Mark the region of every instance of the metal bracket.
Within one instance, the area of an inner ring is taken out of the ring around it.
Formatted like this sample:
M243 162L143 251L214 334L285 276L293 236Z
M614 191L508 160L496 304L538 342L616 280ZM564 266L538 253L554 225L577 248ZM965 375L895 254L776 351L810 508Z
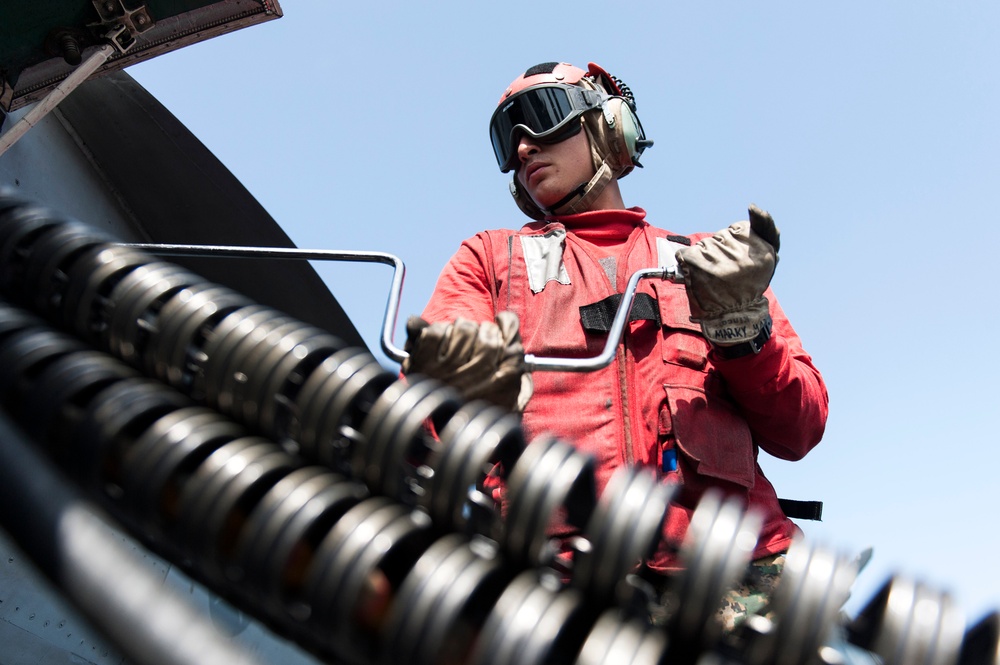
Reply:
M72 91L86 80L89 76L103 65L114 53L114 48L107 44L103 44L39 102L26 114L0 137L0 156L4 153L63 100Z
M146 6L142 5L135 9L129 9L125 7L122 0L91 0L100 18L100 23L89 24L97 33L105 35L120 53L126 53L136 42L136 36L152 28L155 24Z

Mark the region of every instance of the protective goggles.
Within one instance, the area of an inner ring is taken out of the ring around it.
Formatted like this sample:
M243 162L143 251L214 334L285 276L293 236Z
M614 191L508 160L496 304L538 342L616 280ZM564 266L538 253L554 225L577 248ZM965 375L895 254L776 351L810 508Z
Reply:
M516 130L521 130L533 138L546 143L555 143L574 135L581 129L580 123L574 121L585 111L600 107L606 96L597 91L566 84L546 84L528 88L519 92L502 102L495 111L490 121L490 137L501 172L508 172L516 165L517 155Z

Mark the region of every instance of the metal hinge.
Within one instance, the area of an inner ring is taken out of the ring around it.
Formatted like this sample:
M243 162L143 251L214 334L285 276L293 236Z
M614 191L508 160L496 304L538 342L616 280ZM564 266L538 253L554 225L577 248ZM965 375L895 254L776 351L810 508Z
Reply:
M120 53L126 53L136 42L136 36L152 28L155 24L146 6L142 5L134 9L129 9L125 7L122 0L91 0L100 18L100 22L88 25L97 32L105 36Z

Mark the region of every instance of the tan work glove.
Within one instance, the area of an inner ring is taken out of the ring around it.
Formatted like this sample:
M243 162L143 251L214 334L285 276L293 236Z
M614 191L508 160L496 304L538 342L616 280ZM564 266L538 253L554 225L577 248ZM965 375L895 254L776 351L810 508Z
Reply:
M451 323L430 324L418 317L410 317L407 322L407 340L404 348L410 355L402 363L403 374L419 373L451 385L468 400L483 399L517 412L522 411L533 391L530 373L525 372L524 349L520 338L518 317L512 312L497 313L496 321L479 324L460 318Z
M767 300L763 295L771 280L778 260L777 254L780 242L779 233L770 215L752 204L749 208L749 221L739 222L676 253L679 268L685 279L692 321L700 323L704 335L711 343L722 346L737 344L753 340L765 326L769 328L771 323Z

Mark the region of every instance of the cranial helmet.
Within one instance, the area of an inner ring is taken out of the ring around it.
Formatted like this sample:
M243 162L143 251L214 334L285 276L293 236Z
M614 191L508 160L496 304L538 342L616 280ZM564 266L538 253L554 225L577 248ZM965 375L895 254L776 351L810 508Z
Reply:
M651 146L635 113L636 105L630 88L592 62L586 71L566 63L549 62L534 66L512 82L501 98L490 122L491 141L501 172L507 172L518 167L518 133L523 132L539 141L553 143L564 140L585 129L589 140L596 175L547 210L540 209L526 193L519 190L515 173L510 184L511 192L521 210L534 219L541 219L547 214L570 214L586 208L587 204L596 198L611 180L623 177L640 165L638 160L645 148Z

